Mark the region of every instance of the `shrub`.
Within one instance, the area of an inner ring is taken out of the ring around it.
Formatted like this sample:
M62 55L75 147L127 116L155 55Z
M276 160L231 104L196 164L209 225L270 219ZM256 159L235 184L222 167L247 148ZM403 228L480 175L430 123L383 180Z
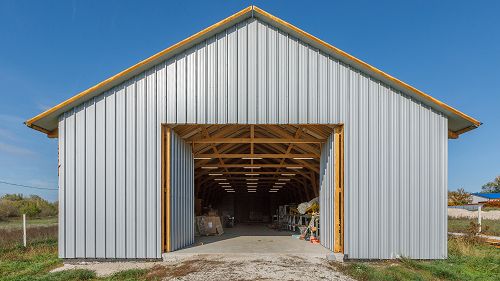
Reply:
M15 217L19 216L19 211L15 203L9 200L1 199L0 200L0 220L4 220L10 217Z
M484 202L484 207L499 208L500 208L500 200L493 200L489 201L488 200L485 204Z
M468 204L472 202L472 198L470 194L470 193L465 192L464 188L460 188L456 190L458 191L449 191L448 194L448 205L451 206L463 205Z

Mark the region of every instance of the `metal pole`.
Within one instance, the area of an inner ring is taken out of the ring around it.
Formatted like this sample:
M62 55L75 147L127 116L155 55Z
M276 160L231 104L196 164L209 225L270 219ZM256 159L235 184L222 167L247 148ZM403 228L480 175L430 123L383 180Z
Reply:
M478 210L478 222L479 228L478 232L481 233L481 229L482 217L481 210L482 212L482 205L479 205Z
M23 244L25 248L27 246L26 231L26 214L23 214Z

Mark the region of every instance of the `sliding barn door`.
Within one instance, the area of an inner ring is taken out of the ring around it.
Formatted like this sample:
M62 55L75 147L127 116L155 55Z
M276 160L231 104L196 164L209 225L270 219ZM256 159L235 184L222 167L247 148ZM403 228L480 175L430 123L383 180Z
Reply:
M187 246L194 242L194 162L191 145L189 145L169 128L166 126L163 130L163 160L164 166L163 173L164 177L163 186L163 230L164 251L168 252L177 250Z
M338 127L330 136L327 141L322 147L320 163L320 171L319 175L320 189L320 241L323 246L334 252L343 252L343 167L343 150L342 127Z

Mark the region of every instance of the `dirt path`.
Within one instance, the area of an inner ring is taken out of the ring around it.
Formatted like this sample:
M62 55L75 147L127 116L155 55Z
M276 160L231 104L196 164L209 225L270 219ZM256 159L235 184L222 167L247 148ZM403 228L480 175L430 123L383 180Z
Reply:
M122 270L134 268L151 268L149 275L163 278L163 280L198 280L202 281L215 280L352 280L333 269L324 258L312 257L302 257L290 255L229 255L206 254L202 255L187 255L184 257L174 257L162 262L121 262L91 263L71 265L66 265L62 268L55 270L74 269L79 268L93 270L100 276L106 276Z

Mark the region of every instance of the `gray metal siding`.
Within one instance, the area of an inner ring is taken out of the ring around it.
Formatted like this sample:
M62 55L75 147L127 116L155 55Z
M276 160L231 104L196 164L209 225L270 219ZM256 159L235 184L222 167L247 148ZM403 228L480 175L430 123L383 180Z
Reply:
M76 108L61 115L59 124L60 178L60 257L135 258L160 257L161 242L160 203L160 123L239 124L345 124L345 253L351 258L393 258L400 256L415 258L446 258L447 121L446 117L400 92L333 58L289 35L255 19L249 19L191 48Z
M335 160L334 142L333 133L322 147L320 165L319 183L320 185L320 241L323 246L332 251L334 251L335 240L334 225L334 212L335 202L334 197L335 187L334 158Z
M170 209L171 213L171 249L174 251L182 248L194 243L194 160L191 146L189 145L175 133L171 133L171 205Z

